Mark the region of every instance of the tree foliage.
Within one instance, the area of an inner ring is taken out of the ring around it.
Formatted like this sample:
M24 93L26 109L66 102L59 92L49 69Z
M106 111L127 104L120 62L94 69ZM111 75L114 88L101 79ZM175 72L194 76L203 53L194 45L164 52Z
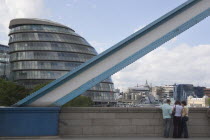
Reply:
M32 89L27 89L24 87L16 84L16 83L9 81L5 81L7 80L0 79L0 106L10 106L16 103L20 100L24 98L30 94L38 90L48 84L50 82L40 84L36 86Z
M40 89L52 81L46 82L48 83L43 83L36 86L32 89L27 89L22 86L16 84L16 83L9 81L5 81L7 80L0 79L0 106L10 106L16 103L20 100L24 98L30 94L35 92ZM91 98L84 96L78 96L78 97L69 102L64 105L64 107L87 107L92 106L93 102L92 102Z
M29 95L29 91L22 86L15 84L14 82L8 81L1 79L0 80L0 106L10 106L22 99L28 95Z
M85 96L81 95L79 96L65 104L63 107L89 107L93 105L93 102L90 97Z

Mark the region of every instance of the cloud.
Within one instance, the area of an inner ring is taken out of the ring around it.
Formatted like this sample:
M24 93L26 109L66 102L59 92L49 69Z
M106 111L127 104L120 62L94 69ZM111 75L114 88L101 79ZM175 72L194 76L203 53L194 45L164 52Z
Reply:
M44 6L43 0L0 0L0 15L1 19L0 26L0 43L6 44L5 43L5 38L7 37L9 30L9 28L8 28L10 20L16 18L38 18L42 17L43 14L46 13L46 11L44 12L43 8Z
M139 60L117 73L112 76L116 88L124 89L127 87L135 86L137 84L144 84L146 80L154 85L165 85L177 83L178 84L185 83L189 84L193 84L196 86L200 85L201 86L210 86L210 81L209 77L210 73L209 68L210 70L210 45L190 46L186 44L182 44L172 48L161 47L148 54Z

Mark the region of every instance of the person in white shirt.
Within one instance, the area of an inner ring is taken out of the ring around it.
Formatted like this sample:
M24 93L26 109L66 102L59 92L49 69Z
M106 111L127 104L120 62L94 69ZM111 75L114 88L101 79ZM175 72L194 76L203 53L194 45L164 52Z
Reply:
M182 115L182 111L183 107L181 105L180 101L176 101L174 106L173 109L174 115L173 119L174 129L173 134L173 138L181 138L181 131L182 127L180 126L182 126L181 119Z

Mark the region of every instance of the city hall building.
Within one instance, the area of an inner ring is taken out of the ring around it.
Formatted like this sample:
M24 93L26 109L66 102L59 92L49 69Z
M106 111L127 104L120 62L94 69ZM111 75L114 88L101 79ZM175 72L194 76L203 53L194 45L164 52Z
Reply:
M10 29L9 38L11 72L11 76L13 81L28 88L32 88L36 85L54 80L62 76L76 67L87 61L93 57L97 55L96 50L82 37L78 34L72 29L64 25L54 22L46 20L34 19L15 19L11 21L9 27ZM84 95L91 97L94 102L98 103L114 101L114 89L112 79L108 78L90 89Z

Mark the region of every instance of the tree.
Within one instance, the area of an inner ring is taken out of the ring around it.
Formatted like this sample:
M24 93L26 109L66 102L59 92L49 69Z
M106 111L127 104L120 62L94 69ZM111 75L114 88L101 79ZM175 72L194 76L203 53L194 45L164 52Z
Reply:
M65 105L62 106L64 107L89 107L93 105L93 102L90 97L85 96L81 95L79 96L65 104Z
M16 83L9 81L5 81L7 80L0 79L0 106L10 106L16 103L20 100L24 98L32 93L33 93L45 86L52 81L46 82L48 83L43 83L36 86L32 89L27 89L22 86L16 84ZM90 97L82 96L78 96L78 97L67 103L63 106L66 107L70 106L73 107L88 107L92 105L93 103Z
M15 84L14 82L8 81L1 79L0 80L0 106L10 106L16 103L20 100L27 96L28 94L29 96L29 90L26 89L22 86Z
M15 83L10 81L5 81L7 80L0 79L0 106L10 106L16 103L20 100L24 98L34 92L38 90L46 85L51 82L51 81L44 83L40 84L36 86L32 89L26 89L26 88Z

